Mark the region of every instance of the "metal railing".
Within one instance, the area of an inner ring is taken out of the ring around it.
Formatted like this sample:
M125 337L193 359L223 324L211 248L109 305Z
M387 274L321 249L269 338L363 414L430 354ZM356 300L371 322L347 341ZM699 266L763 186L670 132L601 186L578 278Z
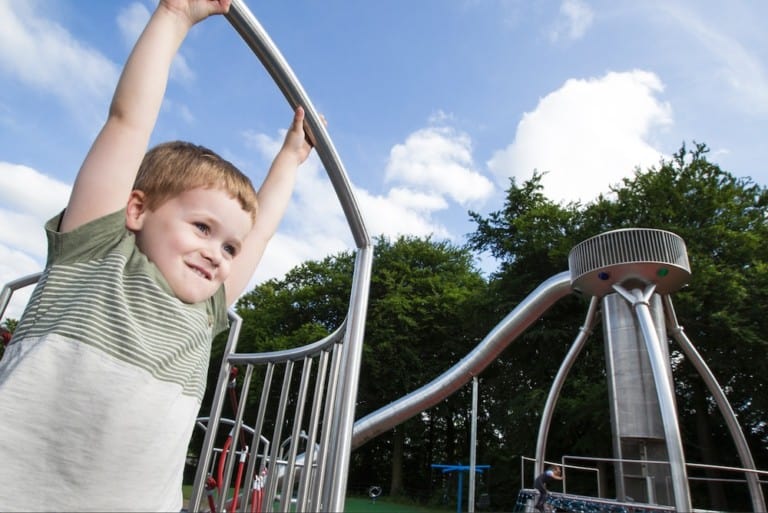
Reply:
M652 502L645 502L634 499L630 501L623 501L609 498L610 490L606 490L603 485L605 479L599 464L604 463L610 465L639 464L652 464L669 465L669 461L661 460L625 459L605 457L595 457L571 455L563 455L559 461L545 461L542 465L557 465L563 468L562 493L553 492L562 499L589 501L599 504L615 506L636 508L641 507L647 511L674 511L672 506L656 504ZM686 467L689 471L702 470L714 470L724 475L735 474L754 475L761 485L768 484L768 471L729 466L695 463L686 463ZM577 472L581 473L586 472L594 474L594 484L591 490L582 489L577 493L568 490L568 470L572 473ZM718 482L747 487L750 480L744 477L737 478L688 475L688 482ZM521 456L521 479L520 486L521 490L528 490L532 488L530 480L533 473L528 469L532 466L536 466L536 458ZM632 476L641 480L654 479L654 476L642 475ZM706 511L701 509L697 509L694 504L693 511ZM671 487L671 482L666 484Z

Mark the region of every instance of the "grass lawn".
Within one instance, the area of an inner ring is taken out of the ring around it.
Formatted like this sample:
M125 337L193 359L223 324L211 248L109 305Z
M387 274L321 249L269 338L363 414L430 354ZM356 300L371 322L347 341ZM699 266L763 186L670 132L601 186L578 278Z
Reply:
M347 497L345 503L345 513L445 513L449 511L455 511L455 509L450 510L424 507L412 504L399 503L390 501L388 497L378 497L374 503L369 498L355 497Z

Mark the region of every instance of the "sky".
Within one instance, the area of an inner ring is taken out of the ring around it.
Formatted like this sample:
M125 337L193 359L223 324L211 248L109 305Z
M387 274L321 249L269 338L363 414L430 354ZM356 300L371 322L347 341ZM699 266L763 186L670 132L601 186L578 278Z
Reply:
M410 235L463 244L475 227L467 212L490 213L501 209L512 177L519 185L537 171L544 174L544 193L554 201L587 203L639 169L649 169L687 144L704 143L710 148L709 159L736 176L768 185L768 30L768 2L741 0L415 0L355 1L326 0L244 0L291 67L313 105L328 121L327 131L347 173L370 237ZM151 0L0 0L0 231L0 284L41 270L45 262L44 222L65 207L78 167L104 120L117 79L130 49L157 3ZM225 18L217 16L194 26L174 62L166 95L151 144L180 138L213 148L260 184L293 116L289 105L262 65ZM314 154L302 167L290 207L251 284L279 277L300 263L355 249L354 241L321 162ZM16 293L5 315L18 319L30 291ZM495 261L480 255L476 265L485 272L494 271Z

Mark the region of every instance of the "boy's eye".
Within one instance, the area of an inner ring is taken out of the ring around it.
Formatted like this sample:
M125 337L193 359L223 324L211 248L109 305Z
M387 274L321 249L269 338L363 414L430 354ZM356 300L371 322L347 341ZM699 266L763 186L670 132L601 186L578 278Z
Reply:
M237 251L236 248L232 245L228 244L223 245L223 250L227 253L232 256L236 256L235 255Z
M207 235L210 231L210 229L208 225L204 223L200 222L195 222L194 225L199 231Z

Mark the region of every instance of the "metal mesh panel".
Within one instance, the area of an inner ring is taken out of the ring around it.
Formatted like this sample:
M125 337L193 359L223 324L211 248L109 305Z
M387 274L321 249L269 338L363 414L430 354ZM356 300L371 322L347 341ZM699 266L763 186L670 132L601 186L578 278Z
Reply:
M634 228L606 232L586 240L575 246L569 254L569 267L572 285L576 291L600 297L613 291L612 285L629 281L644 285L654 283L659 293L668 293L677 290L686 283L690 275L690 268L684 241L677 235L667 231L652 229Z

